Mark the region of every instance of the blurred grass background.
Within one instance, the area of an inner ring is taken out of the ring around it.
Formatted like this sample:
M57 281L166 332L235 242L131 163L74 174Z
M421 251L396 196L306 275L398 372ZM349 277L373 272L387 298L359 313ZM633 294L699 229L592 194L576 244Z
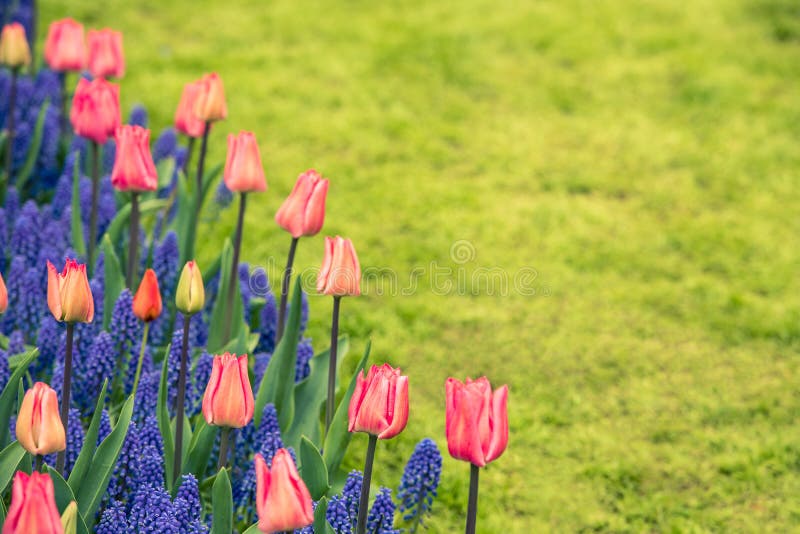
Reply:
M414 272L422 273L413 295L371 295L344 301L342 330L352 336L356 353L372 338L374 362L389 360L411 376L412 415L406 432L378 449L376 483L396 488L403 463L421 437L435 437L446 455L442 483L430 525L435 533L463 529L469 466L447 458L444 430L444 378L486 374L496 384L510 384L510 448L481 476L480 532L742 532L789 532L800 523L799 349L800 345L799 148L800 8L794 0L600 1L587 0L338 2L43 0L41 25L69 14L89 27L109 26L124 31L127 72L122 82L123 107L144 103L156 132L169 125L183 84L215 69L225 81L230 117L213 130L210 162L224 159L224 135L244 128L258 134L270 189L249 202L243 257L253 265L282 266L290 239L271 220L299 172L314 166L332 181L324 233L351 236L365 268L393 269L404 286ZM510 277L509 295L497 295L467 283L464 291L434 289L432 267L453 269L444 279L458 286L458 273L498 267ZM327 345L330 300L312 297L310 332L318 349ZM200 232L205 260L233 229L234 209ZM323 256L321 236L300 242L298 267L316 267ZM521 271L531 295L513 291L513 276ZM364 442L359 436L349 465L360 468ZM469 261L450 257L455 242Z

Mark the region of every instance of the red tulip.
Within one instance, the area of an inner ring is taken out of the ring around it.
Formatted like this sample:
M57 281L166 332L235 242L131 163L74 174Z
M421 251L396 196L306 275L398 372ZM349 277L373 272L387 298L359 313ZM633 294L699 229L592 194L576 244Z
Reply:
M235 137L232 133L228 137L228 152L223 176L225 184L230 191L237 192L258 192L265 191L267 187L258 146L254 133L242 131Z
M162 300L156 275L153 269L147 269L145 272L141 282L133 300L132 307L135 316L146 323L154 320L162 313Z
M500 456L504 451L508 442L508 426L507 407L508 387L504 385L492 393L491 385L485 376L473 381L467 378L465 384L454 378L448 378L446 382L446 431L449 453L456 459L468 461L477 466L482 467Z
M88 33L88 45L89 49L88 68L93 77L98 78L115 77L119 78L123 76L125 71L125 64L123 52L122 37L122 33L108 29L101 30L90 30Z
M322 266L317 279L317 291L325 295L344 296L350 295L355 296L360 295L360 284L361 272L359 262L354 248L351 241L337 236L336 238L326 237L325 242L325 254Z
M13 483L11 501L1 534L63 534L63 529L56 504L52 479L48 474L34 472L30 475L20 471L15 474Z
M16 423L16 435L19 442L29 453L36 455L45 455L64 450L66 446L65 430L60 417L58 400L56 391L43 382L36 382L33 387L26 392L21 405Z
M322 178L317 171L311 169L300 175L290 195L284 202L278 211L275 218L277 223L291 234L293 238L316 235L322 229L325 213L325 202L329 184L329 180Z
M49 309L56 320L66 322L83 322L88 323L92 322L94 314L94 303L86 272L86 266L71 259L67 259L63 271L59 274L53 265L47 260L48 278L47 299Z
M116 130L116 157L111 176L111 183L118 190L136 192L155 191L158 186L158 177L149 146L150 130L134 125L124 125Z
M12 68L18 68L30 64L31 60L30 50L26 36L25 29L21 24L15 22L4 25L0 37L0 63Z
M66 18L61 20L52 22L49 27L48 33L44 48L44 58L53 71L81 71L86 63L86 48L84 38L84 29L81 24L70 18Z
M247 355L238 356L226 352L222 355L218 355L214 357L212 372L205 391L202 404L202 411L207 422L212 425L236 428L244 427L252 419L254 410L254 398L248 375Z
M380 366L372 365L365 379L363 371L358 375L356 385L348 408L349 432L365 432L376 436L380 439L389 439L400 433L407 425L409 409L408 388L408 377L401 375L401 370L388 364Z
M227 118L227 108L225 100L224 89L222 81L217 73L211 73L203 76L199 82L201 89L195 102L194 113L196 117L205 122L211 122Z
M8 306L8 297L7 288L3 278L0 273L0 314L6 313Z
M185 84L174 118L174 123L176 130L190 137L199 137L203 135L205 125L203 120L199 119L194 112L195 105L203 89L200 81Z
M89 139L99 144L104 144L109 137L113 136L120 125L119 86L108 82L100 78L91 81L81 78L75 91L70 117L73 128L76 134Z
M285 448L277 449L270 469L260 454L255 455L256 489L256 507L259 519L258 524L259 530L264 533L270 533L287 531L291 532L311 525L314 519L314 515L310 493L300 476L289 452Z

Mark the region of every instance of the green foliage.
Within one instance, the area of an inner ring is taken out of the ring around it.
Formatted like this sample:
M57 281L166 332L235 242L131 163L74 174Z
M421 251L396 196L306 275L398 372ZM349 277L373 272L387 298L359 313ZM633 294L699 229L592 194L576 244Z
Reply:
M234 291L238 294L238 287L239 283L238 274L231 269L233 258L233 248L229 239L225 239L220 260L220 279L218 295L213 305L207 345L210 353L216 354L227 345L228 341L237 339L245 325L243 320L244 316L242 298L234 298L232 310L227 309L226 297L230 283L235 285ZM227 315L232 315L232 324L230 337L225 340L224 323Z
M21 388L21 379L27 372L28 368L38 354L38 349L34 348L26 353L23 359L18 364L9 378L0 396L0 446L4 446L8 443L9 435L9 422L15 402L22 393Z
M72 488L56 470L49 466L46 466L47 472L53 481L56 504L60 514L62 514L70 503L77 500L76 499ZM88 534L89 531L83 518L79 512L77 515L77 527L76 532L79 534Z
M167 390L167 382L169 357L165 356L163 360L158 393L157 404L157 420L162 439L163 447L164 463L166 487L167 491L172 491L173 486L174 452L175 441L167 404L168 399ZM169 355L170 348L168 345L165 354ZM189 435L186 439L192 439Z
M100 391L92 417L84 438L84 443L68 478L68 482L72 492L78 492L81 486L93 460L97 446L97 439L99 435L99 427L102 415L102 412L107 394L108 380L106 378Z
M189 443L188 451L184 458L182 469L182 473L192 473L199 480L203 480L205 469L208 464L219 427L207 424L203 416L199 416L197 421Z
M81 168L80 161L80 153L76 151L73 172L73 180L71 200L71 239L73 248L79 256L86 257L86 246L83 231L83 225L81 216L80 191Z
M330 488L328 481L328 472L324 461L318 448L309 440L303 436L300 446L300 473L313 499L318 500L326 494Z
M37 117L24 165L17 173L15 179L15 184L18 190L24 191L28 181L34 169L41 147L44 130L44 123L47 111L50 105L49 99L46 99L40 108Z
M124 274L113 244L108 234L104 234L100 246L104 256L104 281L103 328L108 329L113 312L114 306L119 295L125 286Z
M14 441L6 447L0 452L0 494L2 494L12 481L14 475L27 453L24 448L20 445L18 441Z
M227 472L225 468L221 468L214 481L212 492L212 512L213 518L211 532L213 534L230 534L233 530L233 515L232 490L230 480Z

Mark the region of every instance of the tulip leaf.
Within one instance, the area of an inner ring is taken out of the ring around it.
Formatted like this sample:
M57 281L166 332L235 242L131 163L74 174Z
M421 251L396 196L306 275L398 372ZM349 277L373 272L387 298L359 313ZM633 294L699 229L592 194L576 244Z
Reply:
M125 281L121 265L113 244L108 234L106 234L101 241L101 249L103 253L104 275L104 290L103 315L102 320L104 329L108 329L116 302L121 292L125 287Z
M89 427L84 438L83 445L76 461L69 475L68 481L71 491L78 491L83 481L96 450L100 424L105 398L107 394L108 379L105 379L99 394Z
M76 151L74 160L73 175L72 197L71 202L71 228L72 246L78 256L86 257L86 248L81 214L80 193L80 181L81 177L80 168L80 152Z
M107 228L106 233L112 243L123 243L123 231L128 227L128 220L130 216L131 208L131 204L127 203L121 207ZM140 216L160 209L167 205L168 200L162 199L150 199L140 202L139 207Z
M294 386L295 415L289 430L284 435L284 442L296 449L299 445L300 437L304 435L314 443L320 443L321 436L320 411L327 397L327 381L330 358L330 348L313 357L309 364L311 369L307 378ZM349 339L347 335L339 336L337 354L337 371L349 349Z
M227 472L225 468L221 468L214 482L212 490L212 534L230 534L233 530L233 515L232 490L230 480Z
M4 523L7 513L6 509L5 504L1 498L0 500L0 525L1 527Z
M27 454L26 450L22 447L18 441L14 441L0 452L0 494L4 493L23 459Z
M294 414L294 382L301 313L302 292L300 279L298 276L293 290L288 321L283 335L272 355L258 389L258 393L255 403L255 424L259 426L264 406L269 403L274 404L277 412L281 432L286 432L291 424Z
M212 425L208 425L203 417L199 417L190 441L187 454L183 458L182 474L192 473L197 480L203 480L203 475L210 458L216 438L218 427Z
M207 346L210 353L217 353L231 341L239 336L244 325L244 316L243 305L238 286L238 270L232 269L233 249L230 240L226 238L221 257L219 286L212 310ZM234 285L234 296L232 309L227 309L227 296L230 284ZM225 318L230 315L232 321L230 335L226 338L224 330L225 326Z
M174 467L174 441L169 413L167 406L168 399L167 384L168 371L167 366L169 358L165 356L163 360L157 400L157 419L160 432L162 437L166 487L167 491L171 492L173 484L172 476ZM165 354L169 354L171 346L167 346Z
M76 500L73 490L67 482L56 470L47 465L46 469L53 482L55 498L57 508L62 515L70 503ZM80 513L76 514L77 520L76 534L88 534L89 531L85 522Z
M211 186L216 178L222 170L222 163L218 163L206 172L203 178L203 183L202 196L204 202L210 190Z
M314 512L313 532L320 534L337 534L327 521L326 516L328 505L328 500L326 497L322 497L318 502Z
M354 372L347 391L336 409L332 422L324 441L323 457L328 468L329 479L333 479L340 465L350 441L351 435L348 431L348 412L349 404L355 388L357 375L366 367L372 343L368 341L364 354Z
M243 533L244 534L261 534L261 532L259 528L258 529L258 524L256 521L256 523L247 528Z
M39 353L38 349L34 348L28 352L26 356L20 362L8 380L0 396L0 446L4 446L8 443L9 435L9 422L13 406L18 398L18 391L20 391L20 380L27 372L29 366Z
M168 157L161 160L156 166L158 181L158 188L162 189L170 186L175 169L175 157Z
M25 188L37 161L41 147L43 137L45 120L49 106L50 106L49 99L46 99L40 108L37 119L28 149L25 162L22 168L16 174L16 180L15 184L18 191L22 192Z
M304 435L301 439L300 450L300 459L301 465L300 474L314 500L318 500L326 494L330 488L327 470L325 463L320 452L314 444L307 438Z

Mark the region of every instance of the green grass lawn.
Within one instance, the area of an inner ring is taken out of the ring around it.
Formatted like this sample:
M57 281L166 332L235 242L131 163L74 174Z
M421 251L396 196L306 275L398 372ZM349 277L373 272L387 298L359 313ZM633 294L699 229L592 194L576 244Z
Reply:
M508 450L481 477L480 532L739 532L788 532L800 525L800 388L800 217L800 97L800 10L794 0L590 1L585 0L348 2L42 0L42 24L69 14L91 27L110 26L124 31L127 72L121 84L124 108L143 102L156 132L170 124L183 83L216 69L225 81L230 117L213 129L211 161L223 160L225 134L247 128L258 134L270 189L249 202L243 260L275 269L283 263L290 239L271 220L299 172L314 166L332 180L325 233L352 237L364 267L394 272L401 287L416 275L417 287L407 295L371 294L343 302L342 330L351 334L355 353L373 339L373 362L388 360L411 376L412 415L406 432L378 448L377 484L396 486L405 459L420 438L435 437L446 455L443 382L447 376L487 375L495 384L509 383L511 437ZM433 532L458 532L466 509L468 465L447 458L431 525ZM232 233L234 211L201 231L202 260L213 257L221 240ZM330 299L312 298L310 332L318 349L327 346ZM302 240L297 258L302 269L320 264L322 237ZM479 268L511 280L506 296L470 281ZM358 436L349 465L360 466L365 440Z

